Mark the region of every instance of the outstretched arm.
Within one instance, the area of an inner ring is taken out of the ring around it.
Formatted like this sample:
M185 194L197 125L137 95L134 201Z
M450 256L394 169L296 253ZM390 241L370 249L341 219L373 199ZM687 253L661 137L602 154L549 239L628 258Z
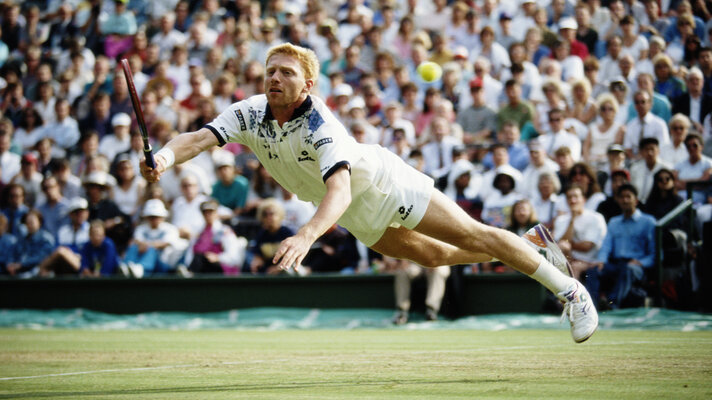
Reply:
M218 144L217 138L208 128L203 128L195 132L180 134L166 144L164 148L170 151L174 154L174 162L167 160L163 149L155 155L156 168L152 169L146 165L143 161L140 163L141 173L148 182L157 182L162 174L174 163L182 163L193 158L203 151Z
M351 202L350 175L348 168L344 166L330 176L325 183L328 191L319 205L315 214L295 235L282 241L272 261L282 269L287 269L293 266L299 266L307 254L312 244L332 226L348 208Z

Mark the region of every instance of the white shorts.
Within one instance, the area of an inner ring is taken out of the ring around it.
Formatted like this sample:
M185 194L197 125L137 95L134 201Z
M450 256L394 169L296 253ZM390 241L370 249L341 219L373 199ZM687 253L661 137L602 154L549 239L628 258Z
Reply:
M431 198L434 187L433 179L410 166L393 153L379 146L374 146L374 153L352 166L352 203L338 222L369 248L380 239L388 227L396 227L403 226L409 229L415 228L424 216Z

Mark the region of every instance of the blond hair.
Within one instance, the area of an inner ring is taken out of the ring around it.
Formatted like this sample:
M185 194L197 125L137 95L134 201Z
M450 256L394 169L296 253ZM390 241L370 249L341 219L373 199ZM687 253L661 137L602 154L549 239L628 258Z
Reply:
M274 198L268 198L261 201L258 205L256 214L258 220L262 221L265 211L270 210L274 213L275 217L280 221L281 221L285 218L286 212L284 208L280 202Z
M319 71L319 62L317 56L312 50L290 44L291 43L286 43L274 46L268 50L265 66L268 63L272 56L280 54L296 58L303 70L306 80L312 80L315 84L318 77Z

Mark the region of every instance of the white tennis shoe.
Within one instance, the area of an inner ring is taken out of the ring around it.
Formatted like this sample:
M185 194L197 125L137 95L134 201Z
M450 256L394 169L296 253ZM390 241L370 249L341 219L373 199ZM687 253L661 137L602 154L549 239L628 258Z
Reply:
M562 317L566 316L569 320L571 328L571 334L575 343L580 343L585 341L593 335L598 326L598 315L592 300L586 288L579 282L575 281L568 290L557 294L560 299L565 302Z
M558 293L557 297L564 303L564 311L562 315L562 319L566 316L570 323L573 340L577 343L581 343L591 337L598 327L598 315L593 302L586 288L579 281L575 281L566 291ZM569 276L573 275L571 267L564 255L545 226L538 224L524 234L522 238L558 269Z

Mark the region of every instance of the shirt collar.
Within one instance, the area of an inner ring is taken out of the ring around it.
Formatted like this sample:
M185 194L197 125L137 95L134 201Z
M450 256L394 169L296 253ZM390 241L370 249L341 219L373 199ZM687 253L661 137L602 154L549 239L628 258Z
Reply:
M639 208L636 208L636 211L632 214L630 218L625 217L624 213L623 216L624 220L629 219L634 221L638 221L640 218L642 214L642 213Z
M302 104L296 109L294 111L289 121L295 120L303 115L310 109L312 105L312 101L311 96L308 95ZM274 117L268 102L261 122L266 121L273 120Z

